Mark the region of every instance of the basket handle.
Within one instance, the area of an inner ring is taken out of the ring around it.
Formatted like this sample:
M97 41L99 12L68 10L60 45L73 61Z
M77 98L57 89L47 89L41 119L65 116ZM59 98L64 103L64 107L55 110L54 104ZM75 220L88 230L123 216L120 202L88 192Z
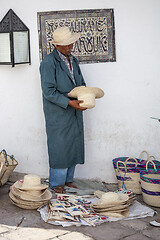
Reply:
M140 154L139 158L142 159L143 152L144 154L145 152L147 156L147 160L148 160L150 156L149 157L149 153L145 150L143 150Z
M154 170L156 170L157 171L155 163L151 160L148 160L146 164L146 169L148 172L148 166L149 162L152 163L152 164L154 168Z
M135 162L136 168L138 163L137 159L130 157L126 159L125 162L125 166L127 164L129 160L134 160ZM133 164L134 164L134 162L130 162Z
M127 189L125 185L124 180L121 176L121 175L118 164L121 163L125 166L120 168L124 168L125 170L125 172L124 177L126 175L127 171L125 162L119 161L116 163L118 172L122 180L122 189L124 186L125 190Z
M117 166L117 170L119 170L119 166L118 167L119 163L121 163L125 166L123 167L124 166L120 167L121 168L125 168L126 171L126 166L125 162L119 161L117 161L116 166Z
M5 164L6 162L8 166L9 164L9 163L7 159L7 154L5 150L3 149L0 153L0 155L3 154L5 159Z
M151 160L152 157L155 161L156 160L155 156L151 155L153 156L149 156L147 160Z
M0 173L1 175L1 171L3 167L3 162L0 162Z

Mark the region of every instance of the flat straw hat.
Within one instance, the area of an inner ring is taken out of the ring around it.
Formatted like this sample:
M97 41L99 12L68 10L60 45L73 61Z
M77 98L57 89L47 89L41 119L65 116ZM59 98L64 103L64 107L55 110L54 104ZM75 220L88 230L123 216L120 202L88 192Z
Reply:
M11 196L10 195L10 200L12 203L13 204L21 208L26 209L33 209L31 210L36 209L43 206L47 204L46 202L44 205L44 202L40 204L36 205L29 205L18 203L13 200Z
M127 209L127 210L119 212L114 211L116 212L108 212L110 211L106 212L103 212L99 213L99 215L111 217L120 218L125 218L129 216L129 209Z
M52 43L55 45L58 45L65 46L69 45L77 41L80 37L80 33L72 33L68 27L64 26L65 27L59 27L54 31L52 37L53 35L53 39Z
M119 212L124 211L128 209L129 205L123 205L125 206L121 205L117 205L117 206L108 207L104 208L94 208L94 211L97 212L105 212L109 211L114 212Z
M41 180L39 176L35 175L28 174L30 175L26 175L25 174L24 179L18 180L19 181L15 182L14 187L21 190L40 190L47 189L48 187L48 185L42 184L41 185Z
M102 89L95 87L79 86L81 87L75 87L68 95L69 97L76 98L83 101L83 103L78 104L82 107L90 109L91 108L95 107L95 98L100 98L104 96L104 91Z
M31 191L21 190L17 188L13 185L10 188L10 190L16 198L17 198L27 201L39 202L42 201L48 201L52 198L52 194L48 189L42 190L38 190L34 191L34 190Z
M23 204L27 206L34 206L38 207L42 205L44 205L48 203L48 199L47 201L38 201L40 202L29 201L23 200L14 196L14 195L10 190L9 196L14 202L19 204Z

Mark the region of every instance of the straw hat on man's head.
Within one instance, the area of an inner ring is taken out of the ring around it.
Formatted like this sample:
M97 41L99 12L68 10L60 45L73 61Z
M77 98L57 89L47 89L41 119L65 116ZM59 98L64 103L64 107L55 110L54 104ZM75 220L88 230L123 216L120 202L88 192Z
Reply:
M69 28L65 26L61 27L58 27L53 33L53 39L52 43L55 45L66 46L71 44L77 41L80 37L80 33L75 33L71 32Z

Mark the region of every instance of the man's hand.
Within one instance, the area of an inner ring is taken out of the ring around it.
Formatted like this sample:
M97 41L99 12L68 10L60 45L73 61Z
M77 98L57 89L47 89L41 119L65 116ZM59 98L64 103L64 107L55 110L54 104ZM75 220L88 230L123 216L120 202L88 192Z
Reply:
M79 110L83 111L87 109L87 108L82 107L78 104L83 103L83 101L75 100L70 100L68 104L70 105L68 106L70 106L78 110Z

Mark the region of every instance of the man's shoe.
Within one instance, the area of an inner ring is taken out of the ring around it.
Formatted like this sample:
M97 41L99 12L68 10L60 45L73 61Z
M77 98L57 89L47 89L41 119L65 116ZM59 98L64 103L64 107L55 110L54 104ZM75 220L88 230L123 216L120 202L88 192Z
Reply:
M156 227L160 227L160 219L156 219L158 220L151 221L150 224L151 225Z

